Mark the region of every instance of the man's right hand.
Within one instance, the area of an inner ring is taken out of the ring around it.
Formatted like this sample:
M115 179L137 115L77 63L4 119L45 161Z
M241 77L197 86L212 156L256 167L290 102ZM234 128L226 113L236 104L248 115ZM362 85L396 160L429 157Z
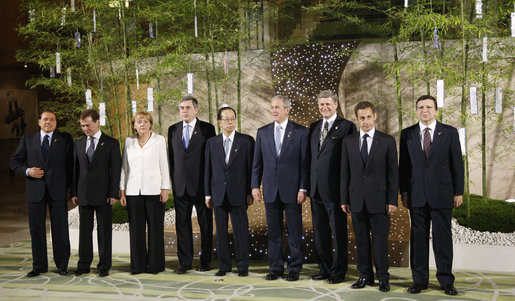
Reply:
M259 188L253 188L252 191L252 195L255 202L261 202L261 193Z
M77 200L78 202L78 198L75 196L71 198L71 201L76 205L78 205Z
M350 205L348 204L344 204L342 205L341 206L341 207L344 212L344 213L349 214L350 214Z
M29 176L33 178L42 178L44 175L44 170L40 168L36 167L31 167L33 168L29 168L28 173Z

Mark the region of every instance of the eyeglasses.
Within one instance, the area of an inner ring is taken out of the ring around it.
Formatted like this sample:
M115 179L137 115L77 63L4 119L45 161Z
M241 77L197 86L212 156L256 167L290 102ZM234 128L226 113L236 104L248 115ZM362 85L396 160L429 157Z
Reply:
M236 120L236 118L234 117L230 118L226 118L220 119L224 122L235 122Z

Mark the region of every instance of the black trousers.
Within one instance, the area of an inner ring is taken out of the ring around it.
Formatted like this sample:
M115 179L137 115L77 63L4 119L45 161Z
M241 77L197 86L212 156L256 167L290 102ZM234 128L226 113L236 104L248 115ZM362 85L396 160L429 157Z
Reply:
M248 271L249 261L248 242L249 228L247 212L247 205L235 206L231 206L226 197L221 206L215 206L214 210L216 226L217 252L219 270L229 272L232 268L228 232L228 225L229 213L233 230L233 234L235 257L236 264L238 271Z
M370 279L374 279L374 273L372 267L372 254L373 252L374 263L376 270L376 276L379 281L389 281L389 275L388 271L389 267L388 256L388 238L390 226L390 216L386 213L376 213L378 214L369 213L364 205L361 212L351 212L353 226L357 248L357 267L360 274L360 278ZM370 238L370 231L372 234L372 242Z
M164 234L164 220L165 204L160 201L160 195L140 195L136 196L127 196L127 205L129 222L130 234L131 268L131 272L136 273L141 273L145 272L154 273L164 271L165 267ZM148 247L146 240L146 229L148 225Z
M93 221L95 213L97 220L97 233L99 257L99 261L97 265L98 271L108 271L112 265L112 207L106 203L106 205L98 206L79 206L80 225L79 230L79 253L78 270L89 270L93 259L93 244L92 235L94 223Z
M281 273L284 271L284 261L282 255L283 223L283 212L286 217L287 233L287 237L290 254L288 258L288 271L297 273L301 271L303 262L302 243L302 207L298 204L287 204L282 202L278 194L274 202L265 202L268 236L268 254L270 271Z
M341 208L338 200L323 200L317 192L311 200L312 219L314 234L314 239L320 273L327 275L332 278L344 278L347 272L348 266L348 246L347 219L346 215ZM335 251L333 253L333 241Z
M46 223L47 205L50 214L53 256L55 264L58 269L67 269L70 255L70 248L68 224L68 217L67 204L65 200L59 201L52 200L48 193L45 193L44 200L38 203L28 202L29 226L31 238L33 262L33 271L48 272L47 248L46 231Z
M436 277L441 285L454 284L454 276L452 273L453 249L451 225L452 209L439 209L431 208L427 205L424 207L418 207L410 208L411 226L410 253L410 259L413 281L422 284L427 284L429 280L429 238L430 224L432 223L433 250L437 269Z
M191 267L193 259L193 240L191 216L192 212L192 207L195 206L201 233L201 245L200 266L210 266L213 246L213 210L208 208L205 204L205 200L204 196L192 197L186 194L184 196L176 197L174 202L176 213L176 224L178 259L181 266Z

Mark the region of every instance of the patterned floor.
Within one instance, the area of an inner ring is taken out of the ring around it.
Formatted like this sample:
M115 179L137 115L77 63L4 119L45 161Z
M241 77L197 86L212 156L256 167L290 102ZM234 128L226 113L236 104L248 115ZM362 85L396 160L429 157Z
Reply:
M323 282L310 280L309 276L317 271L315 264L306 264L301 275L301 280L293 283L284 280L274 281L267 281L263 278L267 271L267 263L263 261L252 261L249 277L242 278L231 273L221 278L213 276L217 269L207 272L193 272L183 275L172 273L178 262L175 257L167 257L167 270L157 275L144 274L132 276L129 272L129 254L119 254L113 256L113 267L109 276L104 278L97 277L95 269L89 274L81 277L71 276L60 276L55 273L55 268L36 278L26 278L25 274L31 269L30 241L23 241L0 248L0 300L157 300L325 300L485 300L515 300L515 274L469 271L456 271L456 285L460 294L453 298L444 294L439 290L433 274L429 289L418 295L410 295L405 291L411 283L409 268L400 267L390 268L392 290L388 293L379 293L377 286L355 291L349 287L357 278L356 266L351 266L346 283L330 285ZM77 253L73 251L69 269L74 270L77 260Z

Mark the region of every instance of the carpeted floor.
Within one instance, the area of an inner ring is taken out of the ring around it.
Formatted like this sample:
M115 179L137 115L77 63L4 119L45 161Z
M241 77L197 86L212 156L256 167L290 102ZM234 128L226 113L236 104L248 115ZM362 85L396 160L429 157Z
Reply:
M301 280L294 282L288 282L284 280L268 281L263 278L267 271L267 261L251 261L249 277L239 277L235 274L231 273L224 277L215 277L216 267L210 272L192 272L182 275L175 274L173 270L177 265L177 258L167 256L167 268L165 272L155 275L147 274L129 275L129 254L114 254L113 259L113 267L109 276L104 278L98 277L94 268L90 274L79 277L71 275L59 277L52 265L49 272L33 278L26 278L25 274L31 270L31 260L30 241L23 241L0 248L0 300L152 300L156 299L179 300L189 299L204 300L421 300L515 300L515 275L490 272L464 271L455 271L456 283L460 295L453 298L444 294L439 289L433 273L429 289L418 295L412 295L406 292L407 287L411 284L410 269L402 267L390 268L392 290L388 293L382 293L377 290L377 285L360 290L354 290L349 287L358 277L355 265L350 266L347 281L336 285L327 284L323 282L310 280L308 276L317 272L317 266L313 264L306 264L301 274ZM78 258L75 250L70 260L70 271L74 270Z

